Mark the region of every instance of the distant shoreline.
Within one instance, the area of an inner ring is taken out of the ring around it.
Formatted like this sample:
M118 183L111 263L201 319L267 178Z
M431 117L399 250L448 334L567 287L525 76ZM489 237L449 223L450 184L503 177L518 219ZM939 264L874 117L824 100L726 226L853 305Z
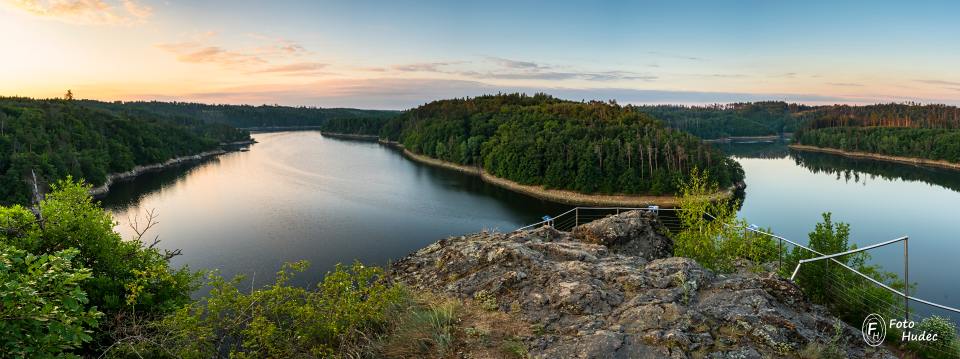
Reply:
M791 137L792 133L785 133L784 136L777 135L755 136L732 136L720 138L712 139L704 139L703 142L708 143L721 143L744 142L771 142L789 138Z
M329 132L320 131L322 136L355 140L362 140L366 141L377 142L380 140L379 136L373 135L350 134Z
M866 159L914 165L949 169L954 170L960 170L960 163L956 163L942 160L937 160L909 157L893 156L873 153L846 151L838 149L805 145L790 144L788 148L800 151L817 152L843 156L853 158Z
M416 162L477 176L485 182L511 191L527 195L535 198L568 205L599 206L645 207L651 205L656 205L666 208L674 208L679 206L678 197L672 196L634 195L616 194L612 195L596 194L586 194L567 190L547 189L542 186L525 185L503 178L492 175L480 168L462 165L413 153L397 142L382 140L377 141L383 145L401 151L404 156ZM733 195L733 188L714 195L718 197L727 197Z
M252 132L282 132L287 131L310 130L320 130L322 126L318 125L308 125L304 126L265 126L249 127L237 128L241 130L246 130Z

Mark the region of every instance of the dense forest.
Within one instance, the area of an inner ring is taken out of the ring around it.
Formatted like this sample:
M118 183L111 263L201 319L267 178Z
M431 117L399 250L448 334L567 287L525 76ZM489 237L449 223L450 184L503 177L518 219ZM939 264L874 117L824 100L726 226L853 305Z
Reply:
M798 144L837 149L854 152L864 152L894 156L921 158L935 160L943 160L951 162L960 163L960 131L943 129L905 128L887 127L836 127L802 131L795 139Z
M386 119L396 116L399 112L393 111L367 110L344 108L290 107L286 106L270 105L251 106L247 105L216 105L182 102L137 101L131 102L104 102L88 100L82 100L83 104L92 107L118 112L150 113L170 118L176 118L198 120L208 123L222 123L239 128L318 126L323 126L327 121L336 120L361 119Z
M768 136L794 132L806 119L796 115L814 108L810 106L773 101L766 102L736 103L723 105L697 106L659 105L638 107L639 110L665 122L668 126L688 132L705 139L713 139L744 136Z
M797 132L794 139L798 144L837 149L848 151L875 153L885 155L941 160L960 163L960 110L955 106L906 104L883 104L867 106L837 106L821 107L806 114L810 119L804 128Z
M837 105L816 107L813 111L809 111L801 115L808 124L804 129L815 129L831 127L892 127L942 129L960 129L960 108L939 104L925 105L909 102L907 103L896 103L861 106Z
M364 135L377 136L386 123L391 119L389 118L369 117L363 118L338 118L327 120L320 127L321 131L335 133Z
M67 176L86 180L95 185L102 184L109 173L127 171L136 166L162 162L175 157L194 154L218 148L220 143L250 139L248 132L235 129L225 124L208 123L184 118L171 119L154 113L99 110L86 106L86 102L71 100L38 100L22 98L0 98L0 203L28 203L31 191L27 181L35 172L40 182L49 183Z
M436 101L408 111L387 123L380 135L399 142L413 152L464 165L479 166L494 175L524 184L536 184L555 189L565 189L588 193L669 194L676 193L678 183L686 178L694 167L705 170L724 188L743 180L743 173L738 164L690 134L669 128L633 106L620 106L613 102L574 102L562 100L546 95L502 94L471 98Z

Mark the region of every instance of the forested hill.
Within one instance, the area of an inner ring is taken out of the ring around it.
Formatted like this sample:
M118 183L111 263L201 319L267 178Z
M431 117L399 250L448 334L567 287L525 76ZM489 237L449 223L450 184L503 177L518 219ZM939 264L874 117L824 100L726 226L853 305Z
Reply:
M31 192L26 181L34 170L42 183L51 183L69 175L96 185L102 184L109 173L127 171L138 165L157 163L176 157L194 154L218 148L220 143L249 139L249 133L224 124L208 123L187 118L172 119L147 112L139 113L109 111L92 108L85 101L65 100L42 100L0 97L0 204L27 203Z
M807 124L795 136L794 140L798 144L857 152L866 152L884 155L939 160L960 163L960 108L943 105L921 105L908 103L906 104L885 104L866 106L838 106L822 107L804 115L810 118Z
M797 115L815 108L810 106L772 101L767 102L739 103L722 105L698 106L663 105L643 106L638 107L639 110L665 122L668 126L689 132L704 139L713 139L743 136L766 136L777 135L794 132L808 119Z
M312 126L324 126L328 121L347 120L387 119L399 115L397 111L368 110L345 108L294 107L266 105L257 106L243 105L215 105L181 102L136 101L132 102L107 102L82 100L85 105L115 112L138 113L150 113L173 119L180 118L199 120L208 123L223 123L239 128L293 127Z
M401 142L406 148L416 153L464 165L481 166L491 174L524 184L541 185L555 189L566 189L586 193L670 194L675 192L679 181L686 178L694 167L708 171L714 181L725 187L743 180L743 173L738 164L692 135L666 127L634 106L620 106L614 103L565 101L542 94L533 95L511 94L436 101L408 111L401 116L387 122L380 136Z

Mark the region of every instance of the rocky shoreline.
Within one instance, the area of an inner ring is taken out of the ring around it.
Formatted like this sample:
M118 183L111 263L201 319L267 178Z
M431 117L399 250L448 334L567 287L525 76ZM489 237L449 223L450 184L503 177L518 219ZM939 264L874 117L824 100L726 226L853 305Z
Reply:
M248 141L239 141L221 144L220 149L202 152L194 155L176 157L160 163L136 166L132 169L124 172L108 174L103 184L93 188L88 192L95 198L99 198L104 196L109 193L110 186L115 183L121 181L130 180L142 174L161 170L204 159L240 149L257 142L253 140Z
M532 358L717 358L817 357L828 352L856 358L894 358L888 350L865 345L859 329L841 322L824 308L810 303L797 286L771 272L755 273L745 262L738 272L726 274L714 273L688 258L672 257L672 240L664 235L658 219L650 213L632 211L579 226L569 233L546 227L509 233L486 232L444 239L415 252L392 266L391 277L415 290L451 297L480 306L491 312L507 313L535 329L521 338Z

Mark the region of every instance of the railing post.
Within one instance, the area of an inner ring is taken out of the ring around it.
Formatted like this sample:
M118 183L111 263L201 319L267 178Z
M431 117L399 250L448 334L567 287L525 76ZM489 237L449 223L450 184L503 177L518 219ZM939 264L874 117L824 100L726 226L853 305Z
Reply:
M778 266L778 270L782 269L783 253L783 240L778 238L779 246L778 255L779 259Z
M581 207L575 207L575 222L574 227L577 227L579 224L579 208Z
M904 241L904 282L905 280L904 293L905 313L904 320L909 322L909 288L910 284L909 277L909 267L908 250L909 236Z

